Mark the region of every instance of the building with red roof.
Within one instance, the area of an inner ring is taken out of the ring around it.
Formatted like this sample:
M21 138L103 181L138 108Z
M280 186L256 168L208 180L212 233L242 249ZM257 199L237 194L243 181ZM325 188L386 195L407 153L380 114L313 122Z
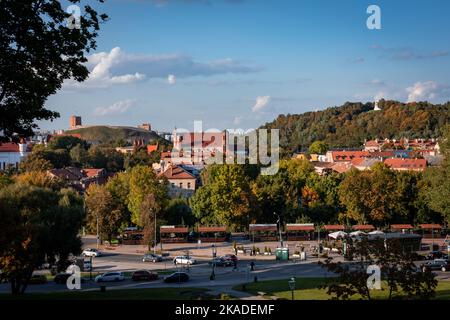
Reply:
M412 171L422 171L426 169L427 165L427 161L424 159L415 159L395 158L385 159L384 163L392 169L394 170L403 171L411 170Z
M28 145L25 140L20 140L22 141L18 143L12 142L8 142L0 143L0 171L3 171L9 168L18 168L21 161L22 162L31 151L31 145Z

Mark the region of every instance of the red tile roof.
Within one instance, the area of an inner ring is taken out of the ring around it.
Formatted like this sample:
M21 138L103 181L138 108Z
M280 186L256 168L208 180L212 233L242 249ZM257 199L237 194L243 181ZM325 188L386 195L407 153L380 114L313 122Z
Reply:
M419 224L419 227L423 229L442 229L442 226L439 224Z
M168 179L195 179L195 176L190 173L187 171L176 165L171 165L167 170L160 174L160 176L164 176Z
M227 227L226 226L218 227L211 227L199 226L198 228L198 232L226 232Z
M11 142L7 142L5 143L0 143L0 152L19 152L19 145L16 143Z
M334 163L331 168L335 171L339 173L344 173L348 171L352 168L352 164L349 162L337 162L339 163Z
M356 230L371 230L375 229L373 225L355 225L351 227L353 228L351 229Z
M84 172L87 177L95 177L99 175L103 170L104 172L104 169L83 169L82 168L83 174Z
M286 225L286 230L289 231L314 231L315 229L314 225L305 225L297 224L299 225L294 224Z
M343 230L345 229L344 225L325 225L323 228L326 230Z
M391 159L386 159L384 163L393 169L417 170L422 170L426 168L427 163L425 159L416 159L394 158L389 158Z
M161 226L160 229L160 233L188 233L188 227L184 227L166 226Z
M262 224L256 224L254 225L250 225L249 228L250 231L277 231L277 226L274 224L260 225Z
M350 161L355 158L362 158L370 156L368 151L332 151L332 155L333 161Z
M391 227L391 229L413 229L413 226L409 224L392 224Z

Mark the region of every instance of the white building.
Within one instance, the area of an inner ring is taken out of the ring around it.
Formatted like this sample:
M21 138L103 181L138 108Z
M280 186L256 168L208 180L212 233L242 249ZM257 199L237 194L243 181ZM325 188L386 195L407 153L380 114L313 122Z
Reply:
M0 143L0 171L4 171L10 167L18 168L20 162L24 160L24 158L28 155L29 151L28 147L26 143L19 143L19 144L11 142L4 143Z

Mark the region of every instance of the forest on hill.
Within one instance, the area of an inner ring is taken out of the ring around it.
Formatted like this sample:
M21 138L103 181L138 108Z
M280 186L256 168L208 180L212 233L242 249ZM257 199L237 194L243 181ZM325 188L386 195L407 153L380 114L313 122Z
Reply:
M379 100L378 107L382 110L374 111L375 103L354 103L348 102L341 106L328 108L324 110L299 114L280 115L273 121L265 124L261 128L280 129L280 145L285 156L297 151L305 150L315 141L320 140L324 141L332 148L360 148L366 139L385 138L396 139L403 138L438 138L441 134L441 129L450 122L450 102L443 104L433 104L426 102L403 103L397 101Z

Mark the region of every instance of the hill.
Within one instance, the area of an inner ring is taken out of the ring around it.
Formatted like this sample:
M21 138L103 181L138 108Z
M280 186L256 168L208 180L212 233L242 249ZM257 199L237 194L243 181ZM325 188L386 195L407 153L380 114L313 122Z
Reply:
M153 143L157 141L163 144L168 144L168 141L164 139L158 135L153 131L149 131L137 128L131 127L107 126L87 126L89 127L84 127L66 131L66 133L76 133L80 134L82 139L87 140L97 140L102 143L106 143L115 142L119 140L124 140L130 142L136 139L145 139L145 141L149 143Z
M333 107L320 111L295 114L280 115L273 121L265 124L261 128L274 129L280 129L280 144L285 155L300 150L306 150L312 142L323 139L331 148L356 148L361 147L365 139L384 138L436 138L440 136L440 130L445 124L450 123L450 102L443 104L433 104L426 102L403 103L396 101L390 101L380 100L378 104L380 111L374 111L374 103L353 103L347 102L343 106Z

